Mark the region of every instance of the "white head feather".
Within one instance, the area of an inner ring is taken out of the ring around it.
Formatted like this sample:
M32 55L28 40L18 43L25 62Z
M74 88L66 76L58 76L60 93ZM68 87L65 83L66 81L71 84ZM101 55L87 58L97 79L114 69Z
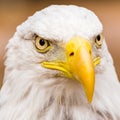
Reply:
M86 97L82 87L78 83L62 77L54 77L58 71L43 68L39 63L44 60L55 59L56 57L55 55L60 58L59 52L60 50L59 46L51 53L42 54L37 52L34 45L33 39L33 35L36 34L47 39L52 40L57 44L61 43L65 43L69 41L73 36L80 36L90 40L91 44L96 36L102 32L102 24L94 13L84 8L71 5L67 6L63 5L53 5L46 8L41 11L37 12L32 16L27 19L23 24L17 27L17 31L13 37L9 42L7 46L7 58L5 64L6 66L4 80L4 84L0 92L0 120L65 120L98 120L109 119L120 120L119 110L120 112L120 86L113 64L112 59L108 51L105 41L104 42L101 49L96 49L93 44L93 56L100 55L101 57L101 62L96 68L96 79L95 90L93 100L91 104L87 103Z

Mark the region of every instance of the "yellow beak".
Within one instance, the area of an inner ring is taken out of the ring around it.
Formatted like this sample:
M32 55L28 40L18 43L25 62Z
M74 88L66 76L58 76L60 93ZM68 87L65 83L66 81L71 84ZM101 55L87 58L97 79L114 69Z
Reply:
M91 45L88 41L83 38L79 37L73 37L66 45L66 61L57 60L55 61L43 62L40 64L44 67L51 69L55 69L61 71L65 74L64 75L75 80L76 80L82 84L86 94L89 103L90 101L91 103L93 96L94 91L95 77L94 66L98 64L100 62L100 58L98 57L93 60L92 57L92 50Z

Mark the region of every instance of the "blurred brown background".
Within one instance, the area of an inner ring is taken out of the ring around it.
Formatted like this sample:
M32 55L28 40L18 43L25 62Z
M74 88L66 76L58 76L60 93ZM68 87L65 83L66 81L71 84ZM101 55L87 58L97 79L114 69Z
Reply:
M120 1L112 0L114 1L106 0L99 0L101 1L95 0L97 1L89 0L48 0L0 0L0 86L1 86L3 78L4 72L4 60L5 50L5 46L10 38L11 38L15 31L17 26L22 22L27 19L28 16L30 16L36 11L40 10L45 7L52 4L72 4L85 7L92 10L98 15L104 26L104 35L106 38L107 43L110 51L113 57L116 69L120 79Z

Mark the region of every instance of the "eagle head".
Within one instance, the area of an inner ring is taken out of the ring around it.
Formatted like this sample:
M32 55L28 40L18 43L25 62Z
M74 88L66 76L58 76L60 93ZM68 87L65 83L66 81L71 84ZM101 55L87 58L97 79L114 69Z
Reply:
M107 84L108 80L113 78L113 75L115 80L111 80L110 85L117 84L118 87L117 79L116 75L114 71L112 59L108 51L103 34L103 28L101 23L97 16L91 11L85 8L72 5L52 5L40 11L36 12L33 16L29 17L26 21L17 27L17 30L13 37L10 40L7 46L7 58L5 64L6 65L4 81L4 85L1 90L1 99L0 103L1 106L6 103L10 103L8 108L12 108L12 112L14 112L18 109L13 109L15 102L22 110L29 108L29 107L33 109L32 113L27 112L32 115L36 111L40 111L37 113L44 113L49 116L47 111L54 111L53 109L57 110L57 106L61 105L65 106L65 111L70 111L69 107L79 106L84 109L83 111L87 109L90 111L89 107L91 106L94 111L98 111L99 117L103 113L99 111L107 111L109 107L106 107L109 102L107 102L109 97L114 101L111 97L111 93L108 91L112 91L111 87ZM111 78L107 76L111 74ZM22 119L23 114L20 114ZM112 106L109 110L113 109ZM39 114L39 117L43 115ZM103 100L98 100L101 98Z

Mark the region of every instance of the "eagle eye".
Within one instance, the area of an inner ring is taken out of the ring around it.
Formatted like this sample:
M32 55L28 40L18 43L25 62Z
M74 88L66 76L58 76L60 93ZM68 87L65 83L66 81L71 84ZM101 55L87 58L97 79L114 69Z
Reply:
M35 46L38 52L44 53L48 51L51 47L51 45L50 41L47 40L36 35L35 37L34 35L35 45Z
M102 34L100 34L96 36L95 41L95 45L97 48L101 48L103 42L103 38Z

